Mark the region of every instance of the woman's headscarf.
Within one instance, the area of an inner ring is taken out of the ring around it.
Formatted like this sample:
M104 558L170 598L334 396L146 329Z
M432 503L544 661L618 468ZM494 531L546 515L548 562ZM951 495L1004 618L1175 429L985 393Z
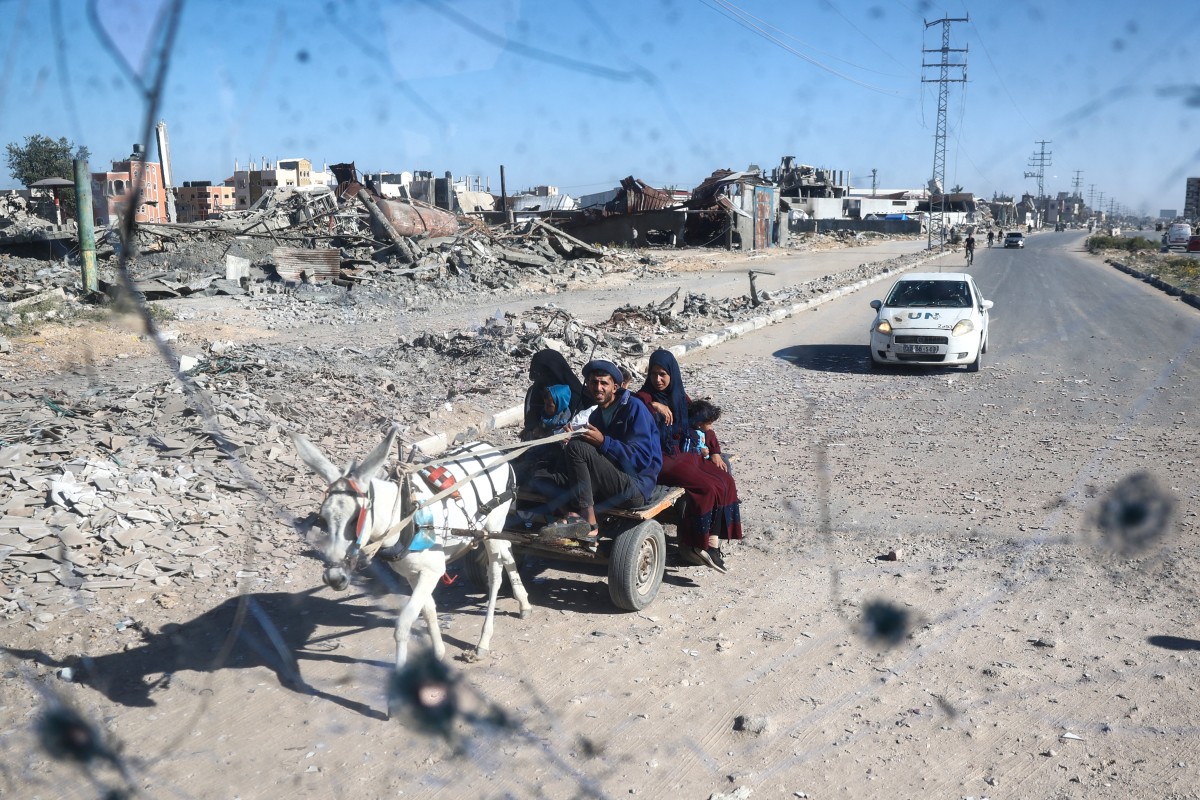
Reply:
M552 349L544 349L532 355L529 370L529 378L533 383L527 392L525 402L524 426L526 431L532 431L542 423L543 410L542 405L543 392L551 386L563 385L569 388L571 397L570 410L572 415L591 403L582 384L571 368L562 354Z
M570 387L562 384L548 386L546 390L550 395L554 404L554 414L546 417L543 409L542 423L547 429L552 430L565 426L571 419L573 415L570 407L571 397Z
M688 446L689 441L695 438L695 434L689 422L687 398L678 363L674 355L668 350L658 349L650 356L646 379L640 391L649 394L654 402L662 403L672 410L673 422L670 426L660 422L659 427L664 453L673 454L679 449L686 451L694 448ZM666 391L662 392L656 390L651 383L650 368L660 367L667 372L670 380Z

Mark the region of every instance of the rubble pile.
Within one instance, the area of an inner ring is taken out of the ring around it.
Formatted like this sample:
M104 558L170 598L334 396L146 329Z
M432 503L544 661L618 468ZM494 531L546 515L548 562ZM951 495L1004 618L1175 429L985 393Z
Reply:
M376 248L366 236L367 223L355 213L340 212L331 219L333 234L316 237L311 226L325 223L300 214L304 229L292 235L251 235L223 220L183 225L141 225L136 228L136 243L125 262L139 292L149 301L218 295L284 296L314 305L360 302L414 306L461 296L464 291L502 293L565 288L569 283L615 272L640 270L646 265L634 255L585 244L540 220L492 229L480 224L465 226L456 236L404 238L403 256L393 248ZM25 293L58 286L76 295L82 293L78 265L0 255L6 288L19 284ZM98 272L102 291L119 295L122 284L118 270L123 247L115 229L100 235ZM263 212L273 210L291 220L299 215L293 200L267 204L253 216L256 225L264 222Z
M60 226L37 215L31 203L19 194L0 194L0 244L12 242L31 242L75 235L76 226L74 221L66 221Z
M27 615L36 627L66 608L100 606L109 592L151 591L161 603L186 592L223 595L246 580L256 587L287 583L305 547L293 524L319 505L319 487L297 463L287 433L298 430L329 452L350 457L393 421L399 423L402 440L410 443L443 429L441 417L476 394L492 395L468 412L476 418L486 409L516 404L525 389L525 368L513 368L518 359L413 354L407 347L345 348L332 354L302 345L287 347L214 343L198 357L184 356L182 366L215 412L211 421L201 417L172 379L125 388L108 385L83 393L0 392L0 494L6 498L0 517L0 615Z
M417 256L411 264L398 265L393 261L384 264L360 261L352 274L354 282L393 289L398 285L429 284L461 290L465 285L499 291L514 291L531 282L557 285L630 267L633 257L615 252L571 244L561 232L552 232L543 223L520 225L509 232L494 233L487 229L472 229L454 236L412 241Z
M494 317L478 328L439 333L425 332L414 338L408 346L429 350L455 359L494 358L525 360L534 353L544 349L553 349L585 361L598 357L620 360L646 353L646 343L636 330L614 314L614 318L599 326L586 325L563 309L549 305L536 307L519 316L511 313Z
M138 587L168 593L189 582L206 590L215 584L222 593L248 577L282 581L288 570L288 528L272 521L209 436L179 391L163 385L68 402L64 397L9 397L0 409L0 493L7 497L0 518L0 614L31 613L34 626L63 608L97 606L106 591ZM269 465L288 448L280 434L285 420L271 410L269 400L232 386L214 387L213 399L230 446L243 461ZM276 478L267 478L279 500L302 499ZM281 559L264 559L248 572L242 567L280 547Z
M871 264L866 264L773 292L759 291L757 305L749 295L729 298L712 298L702 293L687 292L680 305L678 290L663 300L642 305L627 304L616 309L607 321L595 326L586 325L561 308L552 305L536 307L523 315L503 314L473 328L439 332L425 332L408 341L401 339L398 347L425 350L455 359L517 359L512 368L521 369L520 359L546 347L587 360L593 357L607 357L626 364L658 348L711 330L715 323L730 324L829 293L833 289L894 271L926 256L921 252Z
M488 434L470 427L497 410L517 405L526 389L529 355L545 347L560 350L573 364L603 356L635 369L650 351L895 268L924 254L913 254L768 293L760 291L757 307L748 296L722 300L678 291L658 301L621 306L602 323L588 324L552 304L518 314L500 314L475 327L443 333L426 332L384 341L319 343L308 337L297 342L177 342L183 368L208 399L216 418L204 421L166 372L158 383L118 387L110 383L58 394L0 389L0 491L7 499L0 517L0 614L29 616L35 625L66 606L103 604L107 592L150 591L163 603L183 592L224 592L246 580L254 586L286 582L305 548L291 523L317 506L317 487L298 466L286 433L296 429L337 457L353 457L395 421L406 444L448 429L472 438ZM509 264L533 254L551 263L552 233L535 225L501 234L468 232L424 247L447 260L438 277L404 284L452 287L485 264ZM291 294L246 294L235 301L255 306L265 324L279 326L303 308L331 323L394 313L394 307L364 301L391 290L292 281ZM141 266L160 270L159 282L207 280L166 253L147 257ZM450 261L470 257L471 267L452 275ZM627 257L616 262L632 270L646 265ZM557 257L574 268L593 259ZM215 422L221 437L209 435Z

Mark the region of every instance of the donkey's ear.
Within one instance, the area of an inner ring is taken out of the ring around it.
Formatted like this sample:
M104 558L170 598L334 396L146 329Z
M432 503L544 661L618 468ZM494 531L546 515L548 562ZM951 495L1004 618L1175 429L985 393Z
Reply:
M301 459L310 469L327 482L331 484L344 474L306 439L297 433L292 433L291 437Z
M354 468L354 476L359 482L368 481L372 479L385 462L394 444L398 431L398 427L392 426L384 440L359 464Z

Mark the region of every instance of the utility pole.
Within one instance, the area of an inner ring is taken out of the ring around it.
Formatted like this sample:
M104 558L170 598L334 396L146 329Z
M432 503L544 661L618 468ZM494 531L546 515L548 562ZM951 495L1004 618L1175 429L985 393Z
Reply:
M75 158L73 162L73 175L76 193L76 219L78 227L81 262L81 283L85 292L92 294L98 293L98 280L96 262L96 248L93 223L93 210L90 173L87 160Z
M939 232L941 247L945 245L945 159L947 124L947 108L950 82L967 82L966 58L967 48L950 48L950 25L955 22L969 22L969 16L962 18L947 18L925 23L926 30L935 25L942 25L942 46L937 49L923 49L922 53L940 53L940 61L926 63L923 56L922 69L938 67L938 79L926 78L923 71L922 83L939 83L937 125L936 129L932 179L930 183L930 203L929 248L932 249L932 232L935 224ZM962 63L952 63L949 59L951 53L963 53ZM933 205L933 195L936 191L941 198L936 214ZM961 70L960 77L951 77L951 69Z
M1089 200L1088 204L1089 210L1094 210L1095 184L1094 184L1090 184L1089 193Z
M1081 178L1082 170L1074 170L1073 189L1072 197L1074 201L1071 206L1077 210L1072 215L1072 221L1077 223L1082 204L1082 195L1080 190L1081 186Z
M1037 142L1040 146L1040 151L1031 155L1028 166L1037 168L1036 172L1025 172L1024 177L1028 178L1033 177L1037 178L1037 184L1038 192L1037 199L1043 213L1045 204L1044 191L1044 177L1045 167L1050 165L1052 152L1046 152L1046 145L1053 142L1043 140Z
M874 198L876 195L877 181L876 182L877 172L877 168L872 168L871 172L872 178L872 197Z
M1103 214L1104 192L1100 192L1096 194L1098 199L1097 209Z

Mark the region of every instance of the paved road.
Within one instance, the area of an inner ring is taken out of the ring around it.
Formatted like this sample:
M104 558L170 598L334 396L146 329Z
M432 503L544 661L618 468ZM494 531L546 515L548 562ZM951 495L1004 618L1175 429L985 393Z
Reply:
M766 710L809 746L798 750L789 736L763 736L752 759L738 764L745 773L787 775L818 797L834 793L869 763L891 796L984 795L981 773L1020 796L1057 796L1071 774L1086 771L1086 758L1055 741L1064 729L1088 732L1088 757L1106 763L1147 763L1147 774L1114 769L1072 796L1166 796L1188 784L1181 768L1197 745L1194 723L1178 704L1195 707L1190 688L1156 696L1179 656L1161 643L1196 646L1196 557L1185 542L1197 532L1195 387L1200 376L1200 312L1081 253L1082 233L1034 234L1024 250L981 249L971 272L994 303L990 351L979 374L957 368L869 370L866 343L871 299L887 292L886 281L717 348L688 355L682 363L692 396L710 394L726 409L720 425L727 446L744 454L737 467L749 542L734 563L740 616L759 625L768 608L788 607L804 637L776 663L757 647L760 669L786 675L800 694L824 691L819 708L775 693L770 681L736 685L738 709ZM914 620L914 629L889 655L842 659L857 643L844 632L874 602L890 603ZM862 730L900 732L914 687L950 701L951 713L922 740L884 734L854 738ZM1155 697L1154 733L1138 727L1137 705L1124 698ZM1116 489L1140 473L1150 473L1158 488L1145 496ZM1109 736L1128 705L1134 709L1122 736ZM830 669L867 676L839 686ZM1151 775L1173 782L1173 790L1156 790ZM951 734L956 720L968 720L967 736ZM1100 544L1131 549L1114 559ZM902 555L895 563L880 559L893 547ZM1106 534L1094 522L1110 519Z
M986 360L998 366L1011 367L1013 358L1032 358L1042 369L1055 366L1081 373L1116 371L1123 374L1140 373L1166 358L1179 356L1181 346L1196 334L1197 311L1132 278L1084 256L1082 231L1030 235L1025 249L981 248L977 253L975 265L971 270L986 297L996 302L992 314L992 349ZM822 343L833 347L862 349L861 356L865 360L866 331L873 314L867 302L886 292L888 284L882 283L825 305L817 312L765 330L761 336L725 345L716 357L761 351L765 339L778 346L793 341L814 349ZM850 349L841 350L850 358Z
M685 372L701 379L694 393L724 397L732 420L738 418L740 382L734 379L728 388L709 378L737 367L752 380L783 389L763 420L753 413L745 431L759 429L774 443L751 446L802 448L806 443L787 444L790 427L808 432L807 445L823 439L840 443L834 472L843 478L833 506L878 530L902 525L889 517L907 507L914 531L927 521L928 509L909 503L913 497L939 497L948 483L1008 491L1037 474L1044 482L1037 490L1048 504L1060 496L1083 508L1083 486L1111 484L1133 471L1151 468L1170 486L1187 487L1194 499L1197 482L1189 466L1196 447L1193 389L1200 377L1200 312L1082 253L1082 232L1032 235L1023 250L982 249L971 271L986 297L993 300L989 351L980 374L970 374L959 368L870 370L866 345L871 299L884 296L890 284L882 282L715 349L688 355L683 361ZM809 478L800 467L775 487L786 494ZM863 475L889 476L885 482L863 481ZM811 498L795 500L814 515ZM778 362L790 363L795 369L780 374ZM900 482L903 498L887 496ZM813 420L812 414L828 405L826 416Z

